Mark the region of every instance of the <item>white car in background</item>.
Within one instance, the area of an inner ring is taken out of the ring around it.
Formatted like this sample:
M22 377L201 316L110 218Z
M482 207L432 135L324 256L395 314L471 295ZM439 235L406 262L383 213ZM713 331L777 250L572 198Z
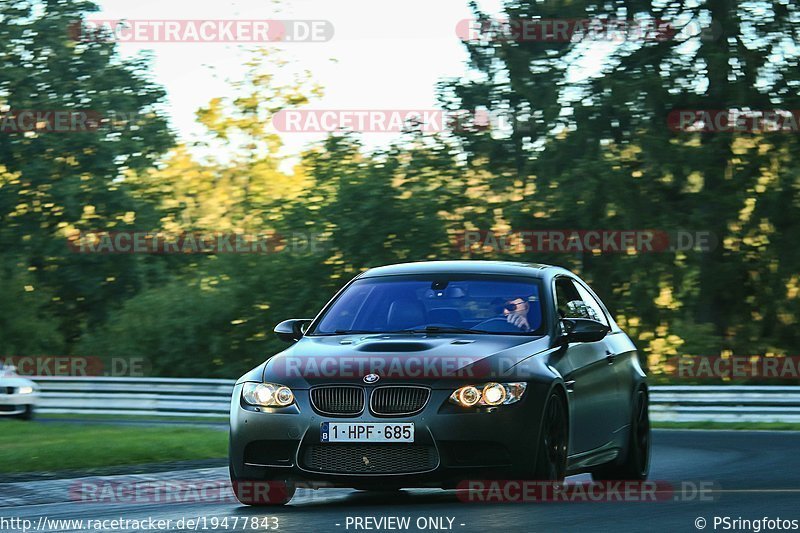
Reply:
M3 366L0 362L0 416L8 416L28 420L32 418L39 395L39 387L32 381L18 375L14 366Z

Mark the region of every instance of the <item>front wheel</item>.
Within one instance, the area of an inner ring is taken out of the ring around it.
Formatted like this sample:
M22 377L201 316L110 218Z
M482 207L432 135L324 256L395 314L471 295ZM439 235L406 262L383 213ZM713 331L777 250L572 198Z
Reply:
M598 481L609 480L646 480L649 474L650 452L650 435L649 404L647 390L639 389L636 394L633 410L627 449L623 459L601 466L592 472L593 479Z
M562 482L566 474L569 427L565 402L559 394L553 392L546 403L541 428L535 466L533 476L534 480Z
M32 420L34 415L34 405L26 405L23 413L13 416L16 418L27 421Z
M236 476L231 465L229 465L229 470L233 492L236 497L242 504L252 506L278 506L287 504L295 494L296 488L294 484L288 481L280 480L242 480Z

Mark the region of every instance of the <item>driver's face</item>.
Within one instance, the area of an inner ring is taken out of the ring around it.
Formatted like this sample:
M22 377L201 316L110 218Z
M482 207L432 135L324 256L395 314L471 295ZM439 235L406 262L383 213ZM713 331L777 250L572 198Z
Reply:
M521 298L515 298L517 299L510 300L506 302L507 307L508 306L514 305L514 311L504 307L503 314L506 316L513 313L518 314L526 314L529 309L529 303Z

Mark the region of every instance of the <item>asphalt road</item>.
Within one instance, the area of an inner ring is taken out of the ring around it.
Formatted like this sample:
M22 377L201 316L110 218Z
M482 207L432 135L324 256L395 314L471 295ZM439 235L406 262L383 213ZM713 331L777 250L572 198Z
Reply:
M654 430L654 444L651 477L661 487L686 488L685 493L675 492L658 501L548 502L522 503L465 503L456 491L410 490L392 493L367 493L341 489L299 490L290 506L271 510L244 507L229 501L195 501L187 503L119 502L89 503L74 501L75 483L113 482L121 478L91 478L83 480L51 480L26 483L0 484L0 531L21 531L21 523L9 521L14 518L31 520L32 530L55 519L93 520L134 519L172 520L162 531L195 529L177 521L201 518L197 531L232 531L237 516L236 530L266 530L278 523L277 531L322 533L360 531L449 531L466 532L507 531L534 532L573 531L698 531L697 518L705 519L705 531L767 531L762 524L725 529L723 522L714 527L714 517L751 520L776 519L800 521L800 432L687 431ZM210 469L140 475L137 480L163 481L170 480L225 479L226 469ZM376 518L397 517L410 519L408 529L378 528L375 522L361 522L365 527L355 528L355 518ZM86 521L82 530L74 524L51 527L46 531L86 531ZM108 521L102 531L121 531ZM427 517L441 520L428 522L428 527L418 528ZM587 480L587 476L575 476L569 482ZM222 518L227 517L227 528L223 527Z

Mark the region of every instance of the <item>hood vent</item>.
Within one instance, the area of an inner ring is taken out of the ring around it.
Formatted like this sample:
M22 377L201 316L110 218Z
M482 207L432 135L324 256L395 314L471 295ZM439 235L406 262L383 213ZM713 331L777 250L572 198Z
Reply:
M383 342L380 341L376 342L370 342L362 344L357 347L357 350L365 352L416 352L428 350L434 346L430 344L421 342L405 342L389 341Z

